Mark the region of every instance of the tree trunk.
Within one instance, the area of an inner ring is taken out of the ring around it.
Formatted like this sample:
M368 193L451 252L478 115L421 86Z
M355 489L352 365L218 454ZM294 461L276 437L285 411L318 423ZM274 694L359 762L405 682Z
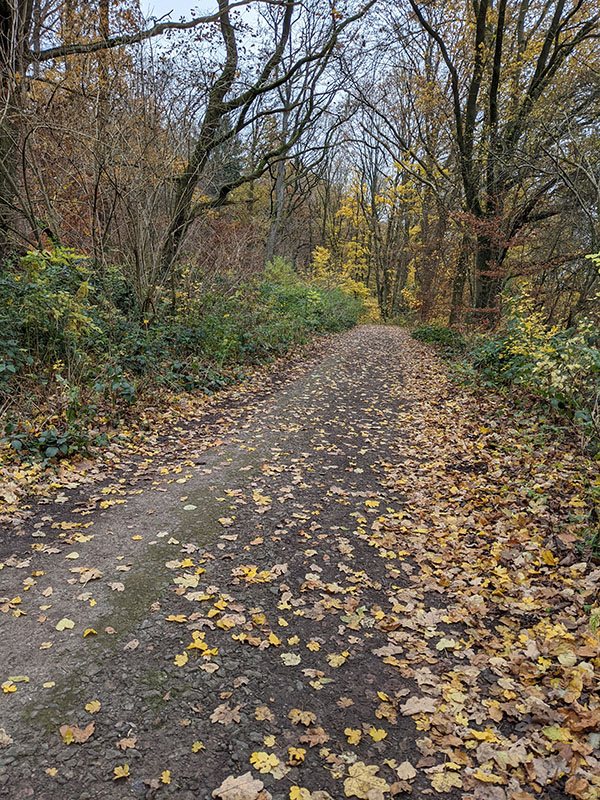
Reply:
M449 324L453 325L460 322L462 315L464 291L467 275L469 260L469 241L468 237L464 236L461 243L461 247L458 259L456 271L453 282L452 290L451 309L450 313Z
M267 241L266 254L266 260L271 261L275 255L278 236L280 231L284 207L284 196L285 160L281 159L277 165L277 172L275 184L275 191L274 212L271 217L269 232Z
M498 247L487 233L480 233L477 237L477 245L475 262L476 280L476 288L474 310L474 317L488 327L492 327L497 320L499 311L498 304L498 298L502 284L502 257Z

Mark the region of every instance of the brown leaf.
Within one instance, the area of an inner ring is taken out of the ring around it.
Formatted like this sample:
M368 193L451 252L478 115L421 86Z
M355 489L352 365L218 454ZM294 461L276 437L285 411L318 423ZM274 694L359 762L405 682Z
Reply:
M83 730L76 725L64 725L60 726L59 731L62 738L66 743L74 742L79 743L84 743L89 739L94 732L95 726L95 722L90 722Z
M116 747L124 751L128 749L132 749L136 747L137 737L133 736L132 737L124 738L118 741Z
M238 705L233 708L230 707L229 703L223 703L216 707L210 717L211 722L226 725L230 724L233 722L239 723L241 719L238 712L242 705Z
M405 716L417 715L421 713L434 713L438 704L434 698L413 696L408 698L406 702L400 707L400 712Z
M328 741L330 737L322 727L317 727L313 728L309 728L298 740L302 743L308 743L311 748L317 745L321 745Z
M264 787L263 782L253 777L252 773L250 771L238 777L229 776L212 792L212 797L222 800L271 800L272 797L270 793L262 791Z

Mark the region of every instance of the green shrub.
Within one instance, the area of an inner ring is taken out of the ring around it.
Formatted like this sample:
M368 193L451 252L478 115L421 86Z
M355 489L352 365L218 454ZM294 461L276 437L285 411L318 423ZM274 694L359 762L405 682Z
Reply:
M200 275L186 292L159 299L149 319L142 313L122 272L115 267L96 275L89 261L68 250L58 248L52 251L33 252L18 260L3 262L0 274L0 399L5 407L3 444L15 458L60 459L98 443L98 437L89 433L101 406L103 416L116 424L143 393L158 386L172 390L214 392L244 377L246 367L277 357L317 333L343 330L356 324L363 308L361 301L338 289L325 289L304 282L285 261L276 258L259 277L240 283L236 276L221 275L209 281ZM43 408L46 402L55 408L49 416L47 406L36 422L35 407Z
M448 327L437 324L430 324L426 325L421 325L412 331L412 337L417 340L424 342L433 343L439 345L444 352L450 355L454 355L463 352L466 347L466 343L462 336L456 331Z
M580 320L575 327L563 330L546 325L541 315L535 311L530 297L522 296L509 303L504 319L494 332L480 335L474 340L470 355L473 364L493 383L517 384L546 399L554 409L571 417L590 435L600 436L600 330L589 320Z

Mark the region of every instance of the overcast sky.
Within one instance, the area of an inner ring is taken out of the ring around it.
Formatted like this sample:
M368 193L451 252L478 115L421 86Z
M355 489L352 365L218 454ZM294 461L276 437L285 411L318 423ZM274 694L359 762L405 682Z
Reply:
M176 20L183 16L187 18L191 18L191 9L200 7L204 9L208 7L209 3L205 1L193 2L189 0L142 0L141 5L143 10L146 15L152 15L159 18L172 11L171 19Z

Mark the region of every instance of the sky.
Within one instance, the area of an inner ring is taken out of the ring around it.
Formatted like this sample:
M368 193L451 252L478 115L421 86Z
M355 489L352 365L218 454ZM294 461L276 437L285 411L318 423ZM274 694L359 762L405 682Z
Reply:
M142 0L141 5L144 12L147 16L151 15L159 18L172 11L171 20L177 20L183 16L189 19L192 15L191 12L192 8L198 8L199 6L204 9L209 5L207 2L193 2L190 0Z

